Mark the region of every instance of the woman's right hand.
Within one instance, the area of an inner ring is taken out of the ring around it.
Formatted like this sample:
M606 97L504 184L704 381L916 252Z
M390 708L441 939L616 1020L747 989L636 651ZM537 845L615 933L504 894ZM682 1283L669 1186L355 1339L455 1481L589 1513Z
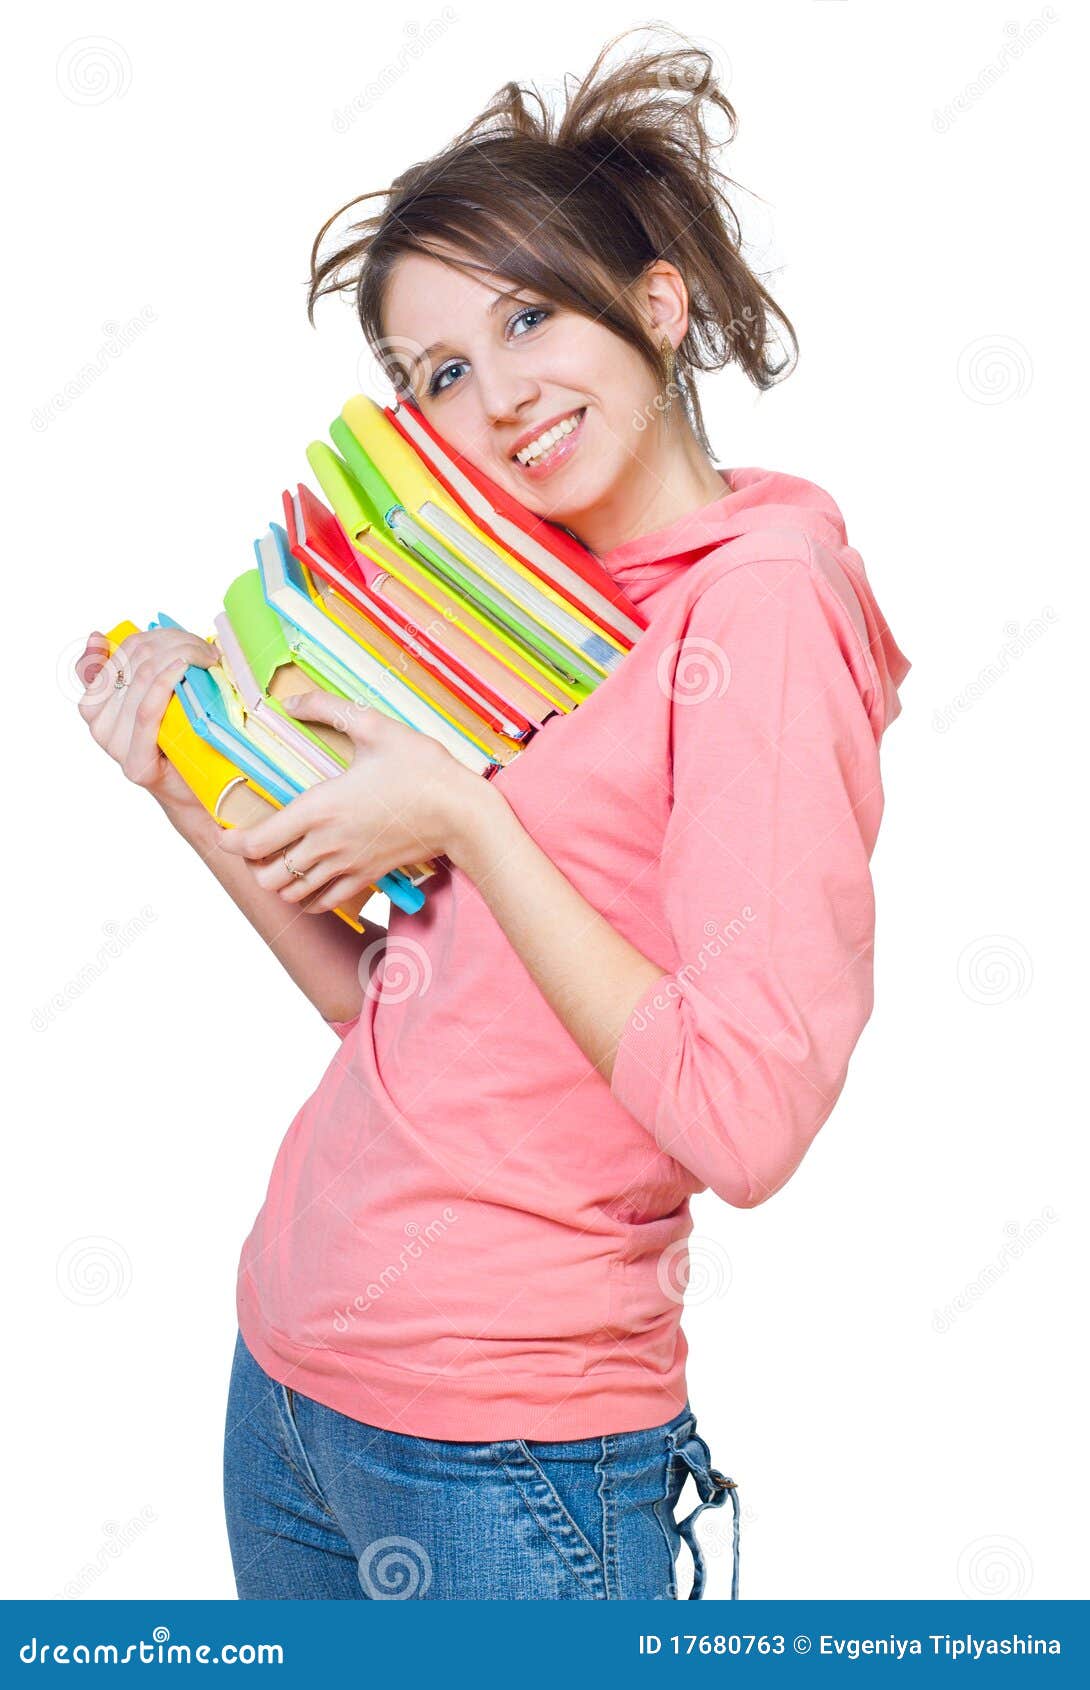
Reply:
M156 628L127 636L111 655L106 637L95 629L75 667L84 690L77 706L95 741L120 765L127 779L145 788L167 809L204 808L157 745L157 736L175 684L191 662L207 667L221 659L215 645L183 629ZM120 674L127 683L122 687L115 685Z

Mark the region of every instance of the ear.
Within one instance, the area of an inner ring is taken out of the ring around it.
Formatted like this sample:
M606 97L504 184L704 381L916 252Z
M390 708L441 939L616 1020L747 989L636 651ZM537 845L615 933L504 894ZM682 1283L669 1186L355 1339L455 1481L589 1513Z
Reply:
M648 266L642 277L643 306L649 331L656 345L666 336L676 351L688 330L688 291L680 271L667 260L659 259Z

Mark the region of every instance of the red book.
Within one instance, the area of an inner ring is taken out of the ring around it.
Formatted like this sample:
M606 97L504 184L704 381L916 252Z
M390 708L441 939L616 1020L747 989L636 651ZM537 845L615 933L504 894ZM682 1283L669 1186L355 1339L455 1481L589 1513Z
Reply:
M384 406L386 416L423 459L436 478L472 520L496 542L583 612L590 610L618 641L629 648L648 625L645 615L628 598L597 557L560 526L529 511L508 492L442 438L414 406ZM573 576L590 592L580 591Z
M486 681L438 635L428 630L375 587L386 574L381 565L364 555L349 540L335 515L301 482L295 498L285 489L282 500L290 549L297 560L323 579L428 672L432 678L499 733L523 741L540 725ZM553 712L546 707L541 720Z

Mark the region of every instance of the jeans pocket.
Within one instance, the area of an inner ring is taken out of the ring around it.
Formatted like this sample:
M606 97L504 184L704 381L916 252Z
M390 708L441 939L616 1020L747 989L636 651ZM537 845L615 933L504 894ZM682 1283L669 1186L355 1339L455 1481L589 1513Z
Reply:
M495 1453L505 1471L519 1492L529 1512L552 1548L575 1578L588 1587L594 1598L605 1599L607 1595L602 1557L579 1525L547 1469L545 1460L532 1453L526 1441L521 1439L508 1441L495 1446ZM586 1482L596 1483L596 1469L591 1464Z
M293 1389L270 1380L269 1385L273 1392L284 1439L286 1458L301 1482L331 1520L335 1517L324 1496L314 1471L304 1443L297 1416L297 1394Z

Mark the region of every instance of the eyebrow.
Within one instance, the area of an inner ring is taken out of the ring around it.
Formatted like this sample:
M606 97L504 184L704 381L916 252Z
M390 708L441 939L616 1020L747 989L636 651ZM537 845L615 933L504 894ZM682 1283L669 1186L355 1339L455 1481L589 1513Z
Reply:
M449 343L441 341L431 345L419 356L413 356L407 374L407 379L411 379L419 366L427 361ZM522 292L521 286L517 285L496 295L488 307L488 315L491 317L501 303L518 295Z

